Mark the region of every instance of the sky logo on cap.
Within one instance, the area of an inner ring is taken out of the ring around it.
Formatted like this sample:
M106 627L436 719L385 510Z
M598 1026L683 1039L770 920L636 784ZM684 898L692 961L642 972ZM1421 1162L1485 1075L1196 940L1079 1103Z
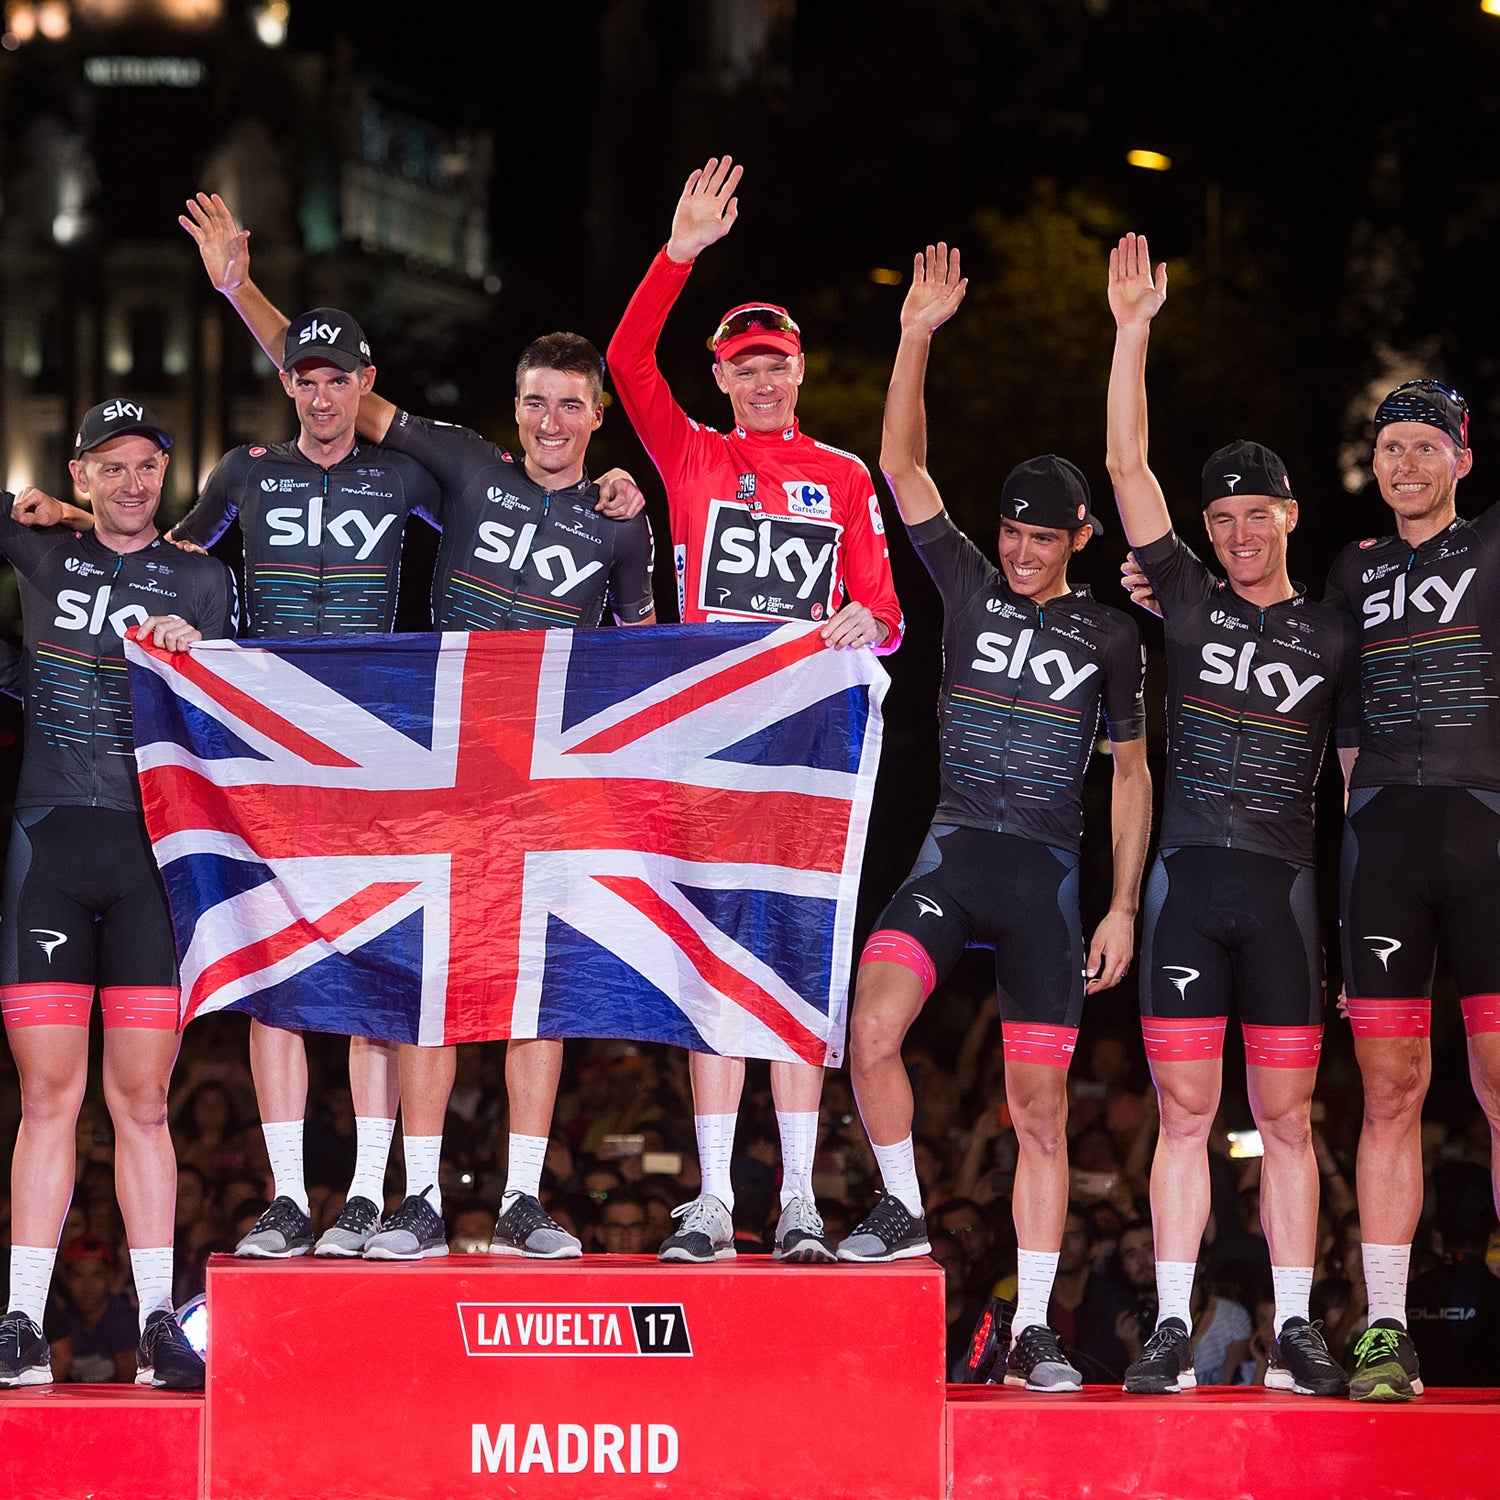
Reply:
M342 325L330 325L314 320L298 336L298 345L305 345L311 342L333 343L342 330ZM368 348L361 342L361 349L368 354Z
M116 400L105 405L101 413L103 420L112 421L123 419L138 421L144 420L145 411L142 406L122 400Z

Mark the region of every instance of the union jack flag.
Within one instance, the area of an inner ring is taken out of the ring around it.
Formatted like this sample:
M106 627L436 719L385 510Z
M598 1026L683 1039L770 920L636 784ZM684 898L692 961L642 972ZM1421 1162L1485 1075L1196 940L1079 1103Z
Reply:
M661 1041L721 1054L836 1065L841 1062L855 898L880 743L885 672L868 652L823 650L815 628L800 623L212 642L175 655L129 641L136 750L147 823L169 896L182 972L183 1018L232 1007L274 1025L429 1044L516 1037L598 1036Z

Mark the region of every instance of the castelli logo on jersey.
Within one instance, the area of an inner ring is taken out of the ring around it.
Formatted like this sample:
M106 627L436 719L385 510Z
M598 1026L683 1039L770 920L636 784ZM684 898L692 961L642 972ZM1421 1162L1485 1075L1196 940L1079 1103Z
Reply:
M258 458L266 455L268 450L263 446L253 446L248 450L251 457Z
M1377 538L1364 539L1358 543L1359 548L1363 550L1367 550L1378 545L1379 539Z

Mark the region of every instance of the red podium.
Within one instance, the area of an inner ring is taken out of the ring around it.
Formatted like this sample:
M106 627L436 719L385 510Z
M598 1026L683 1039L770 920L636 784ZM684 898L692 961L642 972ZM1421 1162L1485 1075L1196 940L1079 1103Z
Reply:
M207 1493L215 1500L365 1500L369 1497L643 1496L937 1499L945 1491L942 1279L930 1260L863 1268L776 1266L759 1257L705 1267L664 1266L647 1257L604 1257L558 1265L483 1255L412 1264L211 1262Z

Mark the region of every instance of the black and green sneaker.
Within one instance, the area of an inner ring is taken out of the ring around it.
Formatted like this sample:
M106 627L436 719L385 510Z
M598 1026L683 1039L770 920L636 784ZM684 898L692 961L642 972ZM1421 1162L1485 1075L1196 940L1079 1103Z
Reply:
M1360 1338L1355 1346L1355 1369L1350 1381L1350 1395L1353 1400L1396 1402L1409 1400L1423 1392L1417 1352L1407 1330L1393 1320L1381 1319L1372 1324Z

